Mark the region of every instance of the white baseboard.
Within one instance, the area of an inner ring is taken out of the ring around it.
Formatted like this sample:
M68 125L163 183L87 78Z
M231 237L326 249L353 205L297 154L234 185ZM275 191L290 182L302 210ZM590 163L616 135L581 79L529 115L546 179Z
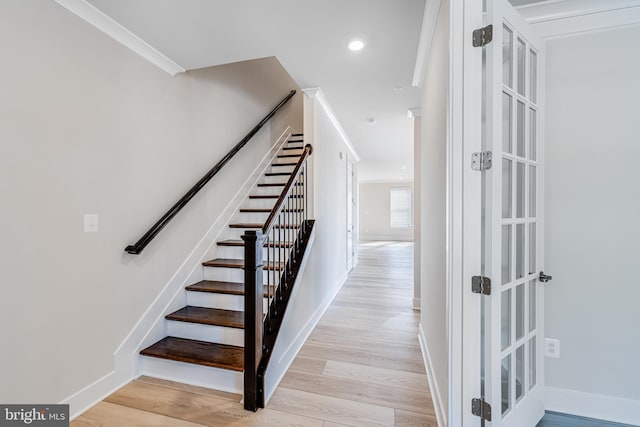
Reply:
M545 410L614 422L633 425L640 425L640 400L635 400L610 396L588 393L549 386L545 386Z
M118 378L116 371L112 371L92 383L60 402L62 404L69 404L70 410L70 420L74 419L97 404L116 390L120 388L130 381L129 379Z
M181 265L165 285L115 351L113 356L114 360L114 370L60 402L70 404L70 419L75 418L108 396L136 378L141 374L141 367L139 351L143 348L152 344L165 336L166 329L163 316L182 307L187 298L182 298L185 285L202 279L203 274L201 264L206 257L237 210L261 177L263 172L272 162L274 157L292 133L292 129L287 127L242 185L206 233L187 256Z
M447 412L443 402L442 397L437 384L433 367L424 335L422 325L420 323L418 337L427 375L428 382L431 393L433 403L438 427L447 427L447 420L446 416Z

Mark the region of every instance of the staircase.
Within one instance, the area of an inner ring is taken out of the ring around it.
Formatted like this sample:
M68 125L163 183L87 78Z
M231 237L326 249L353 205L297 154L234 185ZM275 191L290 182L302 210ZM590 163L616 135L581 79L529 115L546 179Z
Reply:
M309 234L305 196L306 157L311 151L310 145L305 148L301 134L293 134L280 150L260 181L235 215L218 242L217 258L203 262L204 280L186 287L186 306L165 316L167 336L142 351L142 374L187 382L233 392L246 391L246 379L244 373L246 343L258 342L252 335L260 334L256 351L264 371L283 315L299 261L306 247L303 237ZM245 289L250 289L260 289L262 298L262 310L258 310L264 323L265 335L270 334L270 338L262 337L262 324L245 333L245 308ZM242 236L260 234L268 221L272 224L259 244L262 249L257 260L264 258L262 273L255 275L256 267L245 269L246 247ZM259 284L245 284L247 275L262 278Z

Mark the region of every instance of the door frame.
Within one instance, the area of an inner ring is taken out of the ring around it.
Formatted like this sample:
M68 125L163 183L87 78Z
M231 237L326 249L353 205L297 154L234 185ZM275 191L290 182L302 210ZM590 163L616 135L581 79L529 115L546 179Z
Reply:
M358 216L357 191L358 187L357 183L356 162L347 155L346 158L346 209L346 223L347 227L346 234L346 252L347 272L350 272L357 263L357 259L358 235L357 237L358 224L357 220ZM348 231L349 223L349 219L351 220L351 232ZM349 186L349 178L351 175L351 186ZM349 210L349 206L351 203L351 212ZM349 217L349 212L351 213L351 219ZM348 251L351 246L351 252Z
M449 365L449 381L447 426L477 427L481 425L480 418L471 414L471 400L480 396L480 381L481 373L480 358L470 348L480 349L481 337L480 323L481 295L471 292L471 277L480 274L481 256L481 174L471 169L471 153L481 151L481 116L480 111L482 100L482 49L472 47L472 31L483 26L482 2L475 0L450 0L450 36L448 130L447 143L447 294L449 301L448 307Z

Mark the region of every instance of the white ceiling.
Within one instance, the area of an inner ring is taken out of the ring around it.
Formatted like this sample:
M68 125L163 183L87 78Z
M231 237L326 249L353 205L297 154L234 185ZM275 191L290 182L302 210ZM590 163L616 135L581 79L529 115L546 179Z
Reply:
M301 88L320 87L360 156L359 181L388 180L411 180L413 176L413 122L407 116L408 109L420 106L419 89L411 86L425 4L425 0L64 0L64 3L86 1L186 70L269 56L276 56ZM585 2L595 3L602 0L510 0L516 7L537 3L553 6L571 3L575 9ZM360 38L366 41L366 49L356 53L348 51L347 44L352 38ZM531 6L523 7L537 13Z
M413 179L413 123L407 116L408 109L419 105L419 90L411 85L425 0L87 0L93 5L169 58L187 70L269 56L276 56L302 89L320 86L361 158L359 169L359 180L388 180ZM354 37L367 41L365 49L356 53L348 51L347 44ZM375 124L370 124L369 119L375 119Z

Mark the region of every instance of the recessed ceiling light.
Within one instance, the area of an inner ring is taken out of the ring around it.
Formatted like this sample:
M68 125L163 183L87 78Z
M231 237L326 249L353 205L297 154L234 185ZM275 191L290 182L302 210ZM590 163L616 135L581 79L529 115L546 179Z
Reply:
M356 39L349 42L348 47L351 51L359 51L363 49L365 45L364 41Z
M406 170L406 166L401 166L401 170Z
M376 123L376 119L374 118L368 118L367 121L368 124L373 125Z

